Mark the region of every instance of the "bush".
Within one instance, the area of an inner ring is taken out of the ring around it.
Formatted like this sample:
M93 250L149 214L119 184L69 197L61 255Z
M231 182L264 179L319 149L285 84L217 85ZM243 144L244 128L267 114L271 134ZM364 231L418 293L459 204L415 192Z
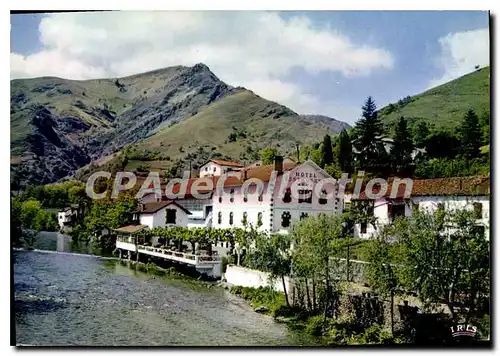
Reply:
M390 333L382 328L379 324L373 324L372 326L365 330L365 332L356 338L356 343L365 344L386 344L392 342L392 337Z
M318 315L310 318L306 326L305 331L309 334L315 336L323 336L326 330L325 329L324 316L320 315Z

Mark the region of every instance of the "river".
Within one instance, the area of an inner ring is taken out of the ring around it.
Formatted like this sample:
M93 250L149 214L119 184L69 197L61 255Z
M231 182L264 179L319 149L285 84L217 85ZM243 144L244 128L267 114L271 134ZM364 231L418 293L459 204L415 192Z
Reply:
M220 288L211 288L199 283L189 283L182 280L155 276L141 272L122 264L118 261L88 254L92 250L81 244L73 244L68 236L54 233L44 233L38 237L35 248L54 251L13 251L16 343L25 345L76 346L288 346L311 345L315 342L304 335L288 330L284 325L274 322L271 317L256 313L243 301Z

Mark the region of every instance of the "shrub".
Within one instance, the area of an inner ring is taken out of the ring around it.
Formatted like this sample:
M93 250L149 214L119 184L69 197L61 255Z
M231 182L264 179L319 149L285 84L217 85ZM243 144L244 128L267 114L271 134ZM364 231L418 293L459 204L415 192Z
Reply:
M325 329L324 316L320 315L318 315L310 318L306 326L305 331L309 334L315 336L320 336L324 335Z

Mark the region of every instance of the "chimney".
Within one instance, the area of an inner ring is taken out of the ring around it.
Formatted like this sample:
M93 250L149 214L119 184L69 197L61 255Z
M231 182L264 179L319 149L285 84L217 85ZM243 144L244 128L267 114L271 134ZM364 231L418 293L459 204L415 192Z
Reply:
M274 170L277 171L278 174L282 174L283 172L283 157L281 156L275 156L274 161Z

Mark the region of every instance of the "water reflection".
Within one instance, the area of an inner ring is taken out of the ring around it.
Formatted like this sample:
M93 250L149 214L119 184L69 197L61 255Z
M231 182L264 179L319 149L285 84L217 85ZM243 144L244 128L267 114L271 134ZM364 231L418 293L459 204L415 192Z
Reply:
M71 236L57 232L49 232L43 231L38 233L34 243L34 248L38 250L42 250L64 252L78 253L87 254L102 255L103 251L99 247L95 246L88 242L84 241L76 241L71 238Z

